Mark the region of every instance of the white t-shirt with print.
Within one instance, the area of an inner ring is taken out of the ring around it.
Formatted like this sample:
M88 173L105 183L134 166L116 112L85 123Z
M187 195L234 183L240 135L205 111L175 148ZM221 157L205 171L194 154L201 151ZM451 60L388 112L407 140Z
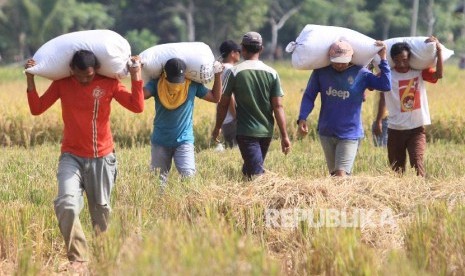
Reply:
M391 71L392 90L389 92L385 92L386 105L389 113L388 120L388 127L392 129L401 130L405 130L412 129L426 125L430 125L431 122L425 84L423 79L421 70L412 70L412 69L405 73L400 73L395 70Z

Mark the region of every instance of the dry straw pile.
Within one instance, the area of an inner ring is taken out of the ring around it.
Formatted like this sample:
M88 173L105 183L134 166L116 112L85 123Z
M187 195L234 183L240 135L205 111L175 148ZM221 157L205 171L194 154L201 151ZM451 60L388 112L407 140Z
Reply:
M209 186L189 195L182 208L187 216L192 217L193 213L212 217L212 212L219 212L221 217L233 224L235 228L257 236L267 247L271 254L284 261L290 270L303 262L307 262L309 247L315 247L311 242L311 236L320 235L329 229L308 226L309 221L304 219L293 227L283 227L283 210L300 210L338 210L353 218L358 209L369 212L370 223L364 225L363 223L346 230L358 232L362 243L373 249L381 264L390 251L404 248L405 230L413 220L422 215L421 210L439 202L445 202L450 209L465 199L465 179L458 179L446 182L415 177L395 177L388 175L374 177L364 176L341 178L328 178L292 180L270 172L250 182L240 182ZM273 210L278 213L277 225L267 225L266 210ZM394 220L394 223L381 223L383 217ZM333 230L344 228L343 225L337 225ZM313 221L319 219L314 216Z

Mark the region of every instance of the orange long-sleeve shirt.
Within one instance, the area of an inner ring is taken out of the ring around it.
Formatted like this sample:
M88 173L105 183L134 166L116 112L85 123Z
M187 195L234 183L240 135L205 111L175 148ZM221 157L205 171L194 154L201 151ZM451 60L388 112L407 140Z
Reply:
M45 111L59 99L61 100L62 115L64 126L61 152L68 152L81 157L92 158L101 157L106 155L113 151L114 145L110 125L111 102L113 98L123 106L128 109L136 113L142 112L144 107L143 85L143 81L136 81L132 80L131 92L129 92L119 80L105 77L100 75L96 75L91 83L85 86L81 85L74 77L70 77L54 81L43 95L39 97L38 93L34 90L27 93L30 110L33 115L39 115Z

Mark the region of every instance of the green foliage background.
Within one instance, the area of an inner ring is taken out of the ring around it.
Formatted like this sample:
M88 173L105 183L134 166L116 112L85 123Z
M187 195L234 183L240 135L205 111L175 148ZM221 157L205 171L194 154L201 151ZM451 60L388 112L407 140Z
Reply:
M384 39L403 36L411 36L412 16L412 0L396 0L378 1L356 0L237 0L230 1L184 0L160 0L156 1L136 0L128 1L88 0L3 0L0 3L0 53L4 63L23 62L25 58L32 56L42 44L59 35L74 31L93 29L111 29L126 37L134 48L134 54L138 54L142 48L158 43L189 41L202 41L210 45L215 52L221 42L227 39L239 40L245 32L252 30L261 32L265 40L265 49L272 53L275 49L269 49L272 37L270 22L277 22L286 16L286 12L298 6L298 12L285 21L278 32L277 47L284 49L287 44L295 39L306 24L316 24L346 27L358 31L376 39ZM434 34L448 47L455 50L457 54L465 54L465 47L461 38L465 36L465 13L455 12L464 0L419 0L419 5L417 25L415 35L427 36Z

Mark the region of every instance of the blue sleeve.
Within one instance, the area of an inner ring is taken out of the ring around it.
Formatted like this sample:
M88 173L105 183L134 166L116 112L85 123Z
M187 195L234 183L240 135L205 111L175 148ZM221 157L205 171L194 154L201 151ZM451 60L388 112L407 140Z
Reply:
M299 115L299 120L306 120L309 114L310 114L314 107L314 103L320 89L319 87L318 74L318 69L313 71L310 78L305 91L302 97L302 98Z
M145 88L150 92L151 96L155 96L155 95L157 88L156 86L157 82L153 79L152 79L146 83Z
M192 81L190 86L195 85L196 89L195 88L196 93L196 97L201 98L202 98L208 93L209 89L203 85L203 84Z
M371 73L367 74L366 87L375 89L381 91L390 91L391 89L391 71L387 61L385 60L381 60L379 67L380 71L379 75L375 75Z

